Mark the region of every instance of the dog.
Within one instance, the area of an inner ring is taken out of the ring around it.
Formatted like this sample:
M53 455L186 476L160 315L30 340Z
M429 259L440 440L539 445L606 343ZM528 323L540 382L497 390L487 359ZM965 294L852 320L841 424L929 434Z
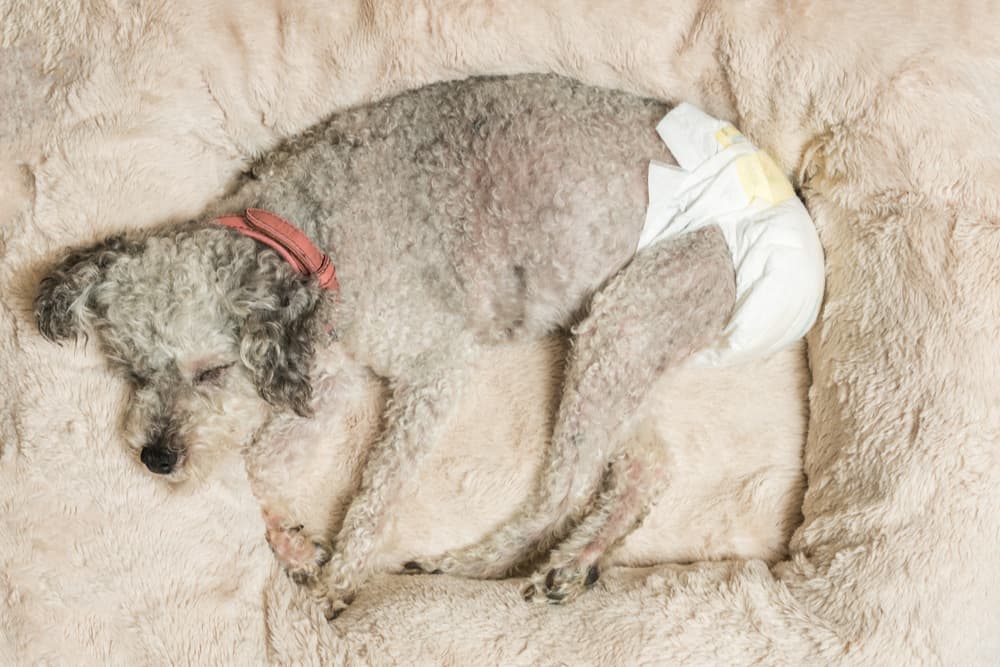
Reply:
M483 78L433 85L335 115L267 153L198 219L116 236L68 254L42 281L34 306L39 330L52 341L92 334L110 363L133 387L124 418L125 440L151 472L178 480L227 432L267 413L311 414L311 368L316 350L335 343L388 386L383 430L364 467L359 489L309 585L332 618L347 606L369 574L382 527L408 476L451 421L475 360L492 346L570 331L573 340L548 457L535 494L515 516L476 546L420 564L421 569L497 577L559 543L530 580L540 599L566 601L597 581L600 556L634 527L665 482L661 448L623 447L626 434L656 379L718 336L735 304L734 266L720 230L710 226L635 253L647 203L646 172L650 160L671 161L653 129L667 109L662 103L553 76ZM285 237L291 250L261 243L261 228Z

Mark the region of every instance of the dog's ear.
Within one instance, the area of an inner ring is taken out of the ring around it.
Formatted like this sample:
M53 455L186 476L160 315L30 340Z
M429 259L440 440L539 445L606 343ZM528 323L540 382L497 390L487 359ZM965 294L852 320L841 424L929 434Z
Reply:
M258 267L251 281L264 282L264 289L254 289L252 285L247 289L249 313L244 319L239 332L241 359L252 373L259 395L272 405L289 408L301 416L310 416L312 412L309 403L312 396L310 373L314 355L314 341L316 334L314 319L319 300L319 290L310 287L305 280L287 270L274 272Z
M34 314L38 328L44 337L55 342L70 338L77 338L88 330L92 315L93 288L101 281L107 268L123 255L130 252L134 245L119 234L85 248L72 251L53 267L41 281L39 291L34 300Z

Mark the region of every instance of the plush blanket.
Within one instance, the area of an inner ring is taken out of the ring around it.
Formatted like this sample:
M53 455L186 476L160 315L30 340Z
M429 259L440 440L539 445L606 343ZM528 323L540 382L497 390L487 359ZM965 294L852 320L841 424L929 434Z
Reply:
M1000 48L994 31L998 6L988 2L783 2L490 0L194 1L156 2L0 0L0 405L0 664L309 664L612 664L988 664L1000 654L1000 345L1000 160ZM808 485L787 559L772 566L753 560L611 571L598 588L564 609L523 603L516 582L477 582L441 577L379 577L343 623L326 624L272 565L240 461L221 462L207 482L182 492L149 482L115 439L122 391L88 347L51 347L34 330L29 306L40 271L59 249L122 228L195 213L255 152L337 109L442 78L521 71L558 71L587 81L696 104L737 124L793 177L814 217L827 253L827 294L820 320L807 339L812 380L804 464Z

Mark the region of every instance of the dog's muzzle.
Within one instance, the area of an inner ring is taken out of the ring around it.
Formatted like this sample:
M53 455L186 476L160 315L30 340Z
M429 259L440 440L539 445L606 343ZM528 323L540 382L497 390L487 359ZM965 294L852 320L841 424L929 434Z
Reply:
M144 447L140 453L140 459L145 466L153 473L163 475L171 473L178 460L178 453L162 447Z

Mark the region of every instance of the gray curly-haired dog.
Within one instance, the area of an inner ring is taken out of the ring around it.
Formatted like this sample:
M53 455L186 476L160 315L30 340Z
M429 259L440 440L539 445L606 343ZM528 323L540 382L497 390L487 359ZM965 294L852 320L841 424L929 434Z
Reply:
M133 387L124 420L125 439L152 473L182 479L236 426L308 414L313 400L309 374L315 348L337 341L355 362L386 380L390 393L381 433L333 545L308 551L317 566L306 580L333 615L350 602L369 571L381 524L422 452L437 438L465 384L469 363L491 343L542 336L571 326L573 339L548 462L525 509L482 544L410 566L480 577L501 576L560 541L527 592L542 599L566 600L594 582L601 554L633 529L658 491L662 452L622 448L623 434L657 376L718 336L734 305L734 269L722 234L713 226L634 254L647 205L646 178L650 159L670 160L653 128L666 111L663 104L550 76L475 79L434 85L335 116L262 156L237 185L198 220L125 234L69 254L44 279L34 307L39 329L52 340L92 333L110 363ZM300 274L273 249L215 222L216 217L255 208L272 211L292 222L331 257L339 278L339 290L329 291ZM268 517L269 538L280 557L289 542L302 543L291 517Z

